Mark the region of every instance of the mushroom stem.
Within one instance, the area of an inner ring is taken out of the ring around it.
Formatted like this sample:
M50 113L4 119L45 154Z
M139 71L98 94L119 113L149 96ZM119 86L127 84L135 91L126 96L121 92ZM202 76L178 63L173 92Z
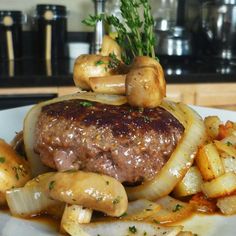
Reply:
M115 94L124 95L125 93L125 85L126 75L121 75L122 74L118 75L105 76L95 77L91 77L89 78L89 82L91 89L95 92L100 93L111 94Z

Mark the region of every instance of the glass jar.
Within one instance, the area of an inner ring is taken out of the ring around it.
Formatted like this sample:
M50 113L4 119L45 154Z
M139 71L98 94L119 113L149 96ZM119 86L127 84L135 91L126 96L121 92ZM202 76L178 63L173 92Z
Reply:
M36 13L35 20L37 31L38 49L40 58L47 59L66 58L66 51L67 29L67 14L66 7L61 5L41 4L36 6Z
M5 59L12 60L16 58L18 58L22 56L22 24L27 21L26 20L26 15L25 15L20 11L13 11L3 10L5 11L0 11L0 59Z

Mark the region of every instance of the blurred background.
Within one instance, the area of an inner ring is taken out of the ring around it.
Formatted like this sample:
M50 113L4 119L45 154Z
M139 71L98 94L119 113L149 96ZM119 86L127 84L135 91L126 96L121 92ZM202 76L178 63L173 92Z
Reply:
M0 0L0 109L2 109L35 103L43 100L77 91L73 84L73 67L75 58L84 53L90 53L100 46L101 38L104 33L113 34L115 30L102 25L94 29L83 24L82 20L96 12L103 12L120 17L119 7L121 3L117 0L50 0L46 1L38 0ZM197 105L215 107L236 110L236 0L150 0L153 15L155 22L156 52L165 71L168 95L171 99Z

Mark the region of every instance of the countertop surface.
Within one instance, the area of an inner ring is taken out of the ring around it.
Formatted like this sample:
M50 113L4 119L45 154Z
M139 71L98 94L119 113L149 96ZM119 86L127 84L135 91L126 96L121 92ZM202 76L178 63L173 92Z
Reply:
M27 87L37 87L60 86L70 86L74 85L72 77L74 60L70 59L59 60L48 62L31 59L25 59L23 60L18 60L11 62L4 61L0 62L0 88ZM219 83L236 82L236 62L233 61L229 62L224 62L211 59L207 59L203 61L197 60L191 60L186 58L171 61L162 58L161 63L165 72L165 77L168 84L195 83Z

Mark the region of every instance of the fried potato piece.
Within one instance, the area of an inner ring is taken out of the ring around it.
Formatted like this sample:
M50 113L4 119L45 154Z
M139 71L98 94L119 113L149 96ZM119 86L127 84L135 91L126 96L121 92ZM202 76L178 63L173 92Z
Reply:
M29 166L25 159L16 153L14 149L2 139L0 139L0 193L0 205L4 205L6 202L6 191L14 187L19 187L24 186L25 183L31 178L31 174Z
M182 197L192 195L197 193L201 191L201 185L203 182L202 176L197 166L192 166L188 171L182 180L178 183L173 191L175 197Z
M224 174L224 167L221 160L220 156L214 144L212 142L201 147L200 148L195 160L196 160L196 164L198 167L202 175L205 180L211 180L215 178Z
M232 172L228 172L223 175L212 180L208 182L203 183L201 188L202 188L203 193L209 198L215 198L222 197L228 195L229 195L235 191L236 191L236 174L235 174Z
M232 145L228 143L226 143L219 141L215 140L214 143L217 148L219 151L227 153L228 155L233 157L236 158L236 148Z
M207 134L210 138L211 139L216 139L217 135L218 137L219 131L219 127L221 123L221 119L220 121L219 117L215 116L209 116L204 119L204 123L206 127L206 130Z
M221 157L223 165L225 170L225 172L234 172L236 175L236 158L229 156L223 158L222 159Z
M217 201L217 205L223 214L227 215L231 215L236 213L236 194L234 194L232 195L220 198Z

